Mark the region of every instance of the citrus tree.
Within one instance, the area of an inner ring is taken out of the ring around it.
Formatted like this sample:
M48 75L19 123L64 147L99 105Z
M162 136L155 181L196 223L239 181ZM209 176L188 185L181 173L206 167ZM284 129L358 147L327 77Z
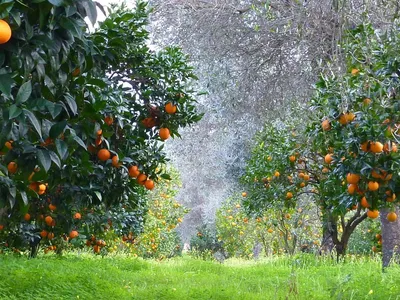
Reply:
M149 11L145 2L138 1L135 10L115 6L94 32L90 33L84 18L95 24L97 16L97 7L104 9L92 0L70 1L57 0L20 2L11 0L0 3L0 84L1 120L0 143L1 147L0 168L0 235L2 242L14 247L31 246L34 253L40 240L59 245L69 241L81 245L87 235L111 226L122 232L140 232L146 210L145 189L152 190L160 177L169 178L159 166L165 164L166 159L162 143L171 136L179 136L177 128L197 122L201 117L195 110L195 91L191 89L191 81L196 79L186 57L176 48L168 48L155 53L147 47L148 34L146 28Z
M396 27L383 32L374 28L369 24L363 24L350 32L344 49L346 54L348 73L341 75L322 76L316 87L317 91L311 102L312 109L317 119L309 126L309 135L313 141L313 148L330 160L325 162L329 169L328 178L342 183L342 188L337 184L337 191L332 191L329 204L335 211L343 211L357 205L357 212L366 209L365 215L373 219L378 217L381 210L383 249L383 266L388 264L395 245L399 243L396 196L400 188L398 182L399 153L397 148L399 133L399 120L398 109L400 104L398 94L399 86L397 53L399 49L399 35Z

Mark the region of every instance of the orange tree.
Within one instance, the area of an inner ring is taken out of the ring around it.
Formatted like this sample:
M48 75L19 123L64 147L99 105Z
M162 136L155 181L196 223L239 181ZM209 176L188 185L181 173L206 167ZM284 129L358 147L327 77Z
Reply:
M366 215L371 218L378 218L380 209L383 213L381 217L383 242L383 266L388 264L395 245L400 243L400 237L395 235L399 228L397 219L396 196L400 188L398 181L399 156L397 147L399 135L399 116L398 112L400 105L399 96L399 65L397 56L400 48L400 38L397 28L390 28L385 32L375 29L369 24L363 24L350 32L344 49L346 53L348 72L341 76L323 76L317 84L317 92L311 103L314 114L317 118L309 127L309 135L313 141L313 147L322 154L332 156L332 162L329 166L329 178L344 183L341 190L337 184L337 190L330 193L329 206L336 211L343 211L357 204L357 212L367 209Z
M201 117L195 110L194 101L195 92L190 87L190 82L195 79L186 57L177 48L168 48L155 53L147 47L148 33L145 29L148 19L147 5L139 0L134 12L122 7L115 7L95 32L90 33L84 20L86 16L94 25L96 21L98 3L90 0L75 1L51 0L45 1L3 1L0 5L0 76L1 129L0 134L0 242L19 248L30 245L34 254L40 240L61 245L68 240L81 246L85 236L112 227L122 233L141 230L146 209L145 188L151 190L160 176L168 178L162 171L157 171L157 166L166 162L162 142L171 136L178 135L178 128L198 121Z
M261 245L264 251L265 255L274 254L283 252L293 254L296 250L309 251L318 243L311 238L319 235L318 228L314 225L315 218L310 217L310 211L307 209L309 205L303 203L302 208L294 209L267 209L262 214L257 217L248 215L241 205L241 199L235 195L227 201L218 211L216 224L218 239L223 243L223 247L229 256L237 256L247 258L251 258L256 251L257 246Z

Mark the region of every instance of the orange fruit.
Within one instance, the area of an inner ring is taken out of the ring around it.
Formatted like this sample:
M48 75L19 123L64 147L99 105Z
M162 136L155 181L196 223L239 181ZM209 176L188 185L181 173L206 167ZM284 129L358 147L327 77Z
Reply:
M0 44L4 44L8 42L10 39L12 35L12 33L11 29L9 25L6 21L2 20L0 20Z
M247 193L246 192L242 192L242 197L247 197Z
M79 76L81 71L79 67L77 68L76 68L71 72L73 73L71 73L73 77L75 77Z
M357 184L349 184L348 187L348 193L352 195L352 194L356 193L354 192L357 191L358 187Z
M379 211L377 210L368 210L367 212L367 216L372 219L374 219L378 217L379 215Z
M49 226L51 226L53 222L53 218L50 216L46 216L45 219L45 223Z
M326 154L324 158L325 163L330 164L332 163L333 159L333 155L331 154Z
M106 160L110 159L111 155L110 151L106 149L102 149L100 150L99 151L97 155L98 157L101 161L108 161Z
M55 211L57 207L55 205L51 204L48 205L50 206L48 206L51 211Z
M289 157L290 162L295 162L296 158L293 154L292 156Z
M360 149L365 152L368 152L369 150L370 143L369 141L365 141L367 142L363 142L360 146Z
M73 217L75 219L81 219L81 214L78 212L76 212Z
M279 171L275 171L274 175L275 177L279 177L280 175Z
M370 181L368 183L368 189L371 191L375 191L379 189L379 184L378 182Z
M139 172L138 167L133 165L134 166L130 166L128 170L129 174L130 177L133 178L137 178L140 174L140 170Z
M18 169L18 165L14 162L10 162L7 167L9 173L14 174L16 173Z
M47 237L50 241L51 240L54 238L54 233L53 232L49 232L47 235Z
M370 207L370 206L366 198L367 197L362 197L361 201L360 203L363 208L367 208Z
M345 114L341 114L339 117L339 123L342 125L346 125L348 123L347 120L346 116Z
M347 123L348 123L352 122L355 118L355 114L351 112L349 112L345 114L345 116Z
M329 169L325 167L322 169L322 173L325 173L329 172Z
M383 144L379 142L371 142L370 145L370 150L374 153L381 153L383 150Z
M119 163L119 157L116 155L112 157L112 165L117 168L118 168L123 164Z
M378 251L376 246L372 246L371 250L374 252L377 252Z
M146 118L141 121L143 125L147 128L151 128L155 126L156 125L156 121L151 117L147 117L149 118Z
M113 118L110 116L106 116L104 119L105 123L109 126L111 126L113 123Z
M327 119L323 121L322 121L321 125L323 130L326 131L330 130L331 129L331 125L329 120Z
M363 103L366 107L367 106L373 101L369 98L365 98L363 101Z
M377 240L381 240L382 238L381 234L376 234L375 237Z
M294 195L290 192L287 192L286 197L287 199L291 199L293 196Z
M28 187L30 187L28 188L36 192L38 189L38 184L37 182L34 182L30 183Z
M150 179L147 179L144 184L146 189L151 190L154 188L154 181Z
M170 132L168 128L160 128L159 133L159 137L160 135L161 140L167 140L170 136Z
M361 177L357 174L348 173L346 177L347 182L350 184L357 184L359 182L360 178Z
M267 231L269 232L267 233L273 233L273 229L271 228L270 227Z
M306 184L305 182L301 182L300 185L301 188L303 188L307 185Z
M6 142L5 143L5 147L9 149L10 151L12 149L12 145L13 141L11 140Z
M359 73L359 69L355 68L354 67L351 71L352 76L353 75L357 75Z
M307 181L310 179L310 175L306 174L305 174L303 178L306 182Z
M28 222L30 221L31 217L29 213L26 213L24 216L24 220Z
M93 249L94 253L100 253L101 248L100 247L99 245L94 245Z
M397 214L394 212L390 212L389 214L388 212L387 219L389 222L395 222L397 219Z
M97 136L101 136L102 134L102 129L99 129L97 132Z
M137 181L140 185L144 185L147 179L147 176L145 174L141 174L137 177Z
M78 231L74 230L72 230L69 234L69 238L72 239L78 237L79 235Z
M95 144L97 147L101 145L102 141L102 140L101 136L98 136L95 141Z
M165 109L166 113L171 114L175 114L177 110L177 106L172 104L173 103L169 102L165 105Z
M47 188L45 184L39 184L38 188L40 192L41 191L46 191L46 187Z
M383 151L387 153L392 152L397 152L398 150L397 144L393 142L389 142L385 143L383 147Z
M40 235L43 239L47 237L48 236L48 232L46 230L42 230L40 233Z

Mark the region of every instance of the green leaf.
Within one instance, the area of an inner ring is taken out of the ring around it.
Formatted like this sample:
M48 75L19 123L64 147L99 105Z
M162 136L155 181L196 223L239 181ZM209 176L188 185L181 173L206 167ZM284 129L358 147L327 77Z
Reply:
M56 144L57 152L58 152L61 159L62 160L66 159L68 156L68 148L67 144L63 141L59 139L56 139L55 144Z
M24 204L24 205L28 205L28 199L25 191L19 191Z
M72 112L74 116L75 115L77 114L77 105L74 98L71 95L67 94L64 96L64 100L65 99L67 103L70 108L71 112Z
M96 191L94 191L95 194L100 201L102 201L102 196L100 192Z
M10 74L1 74L0 77L0 91L8 96L12 95L11 94L11 88L14 83L14 81L11 76Z
M23 111L26 117L28 117L28 118L41 138L42 138L41 129L40 123L39 122L35 115L30 111L26 109L23 109Z
M67 124L67 121L65 120L62 121L57 123L52 126L49 132L49 135L51 139L56 139L59 135L63 133L65 128Z
M82 3L84 8L85 8L86 14L93 26L94 25L95 25L97 18L97 13L96 4L92 1L90 0Z
M9 111L9 120L17 117L22 113L22 110L14 104L10 106Z
M39 162L42 166L46 172L50 169L51 165L51 158L48 150L43 149L39 149L37 152L37 155Z
M64 1L62 0L49 0L47 1L55 6L62 6L64 3Z
M29 98L32 92L32 88L31 81L28 81L21 86L17 94L16 99L16 104L20 104L26 102Z
M55 152L51 151L49 151L50 156L52 161L61 169L61 161L57 154Z

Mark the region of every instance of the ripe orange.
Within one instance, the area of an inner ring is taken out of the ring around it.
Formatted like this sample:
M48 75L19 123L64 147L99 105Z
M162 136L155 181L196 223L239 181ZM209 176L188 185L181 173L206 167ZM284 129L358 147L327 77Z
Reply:
M105 149L100 149L102 150L99 150L97 157L98 155L98 158L102 161L107 161L111 156L111 152L110 154L109 150Z
M109 126L111 126L113 123L113 118L110 116L106 116L104 119L105 123Z
M325 173L329 172L329 169L325 167L322 169L322 173Z
M112 157L112 165L117 168L118 168L123 164L119 163L119 157L116 155Z
M95 143L96 147L100 146L102 142L102 137L100 136L98 136L95 141Z
M72 239L78 237L79 235L78 231L74 230L72 230L69 234L70 239Z
M305 174L303 178L306 182L307 181L310 179L310 175L306 174Z
M78 212L76 212L73 217L75 219L81 219L81 214Z
M375 191L379 189L379 184L378 182L370 181L368 183L368 189L371 191Z
M51 226L53 222L53 218L50 216L46 216L45 219L45 223L49 226Z
M46 187L47 188L45 184L39 184L38 188L40 192L41 191L46 191Z
M154 181L150 179L147 179L144 184L146 189L151 190L154 188Z
M379 142L371 142L370 145L370 150L374 153L381 153L383 150L383 144Z
M173 103L169 102L165 105L165 109L166 113L171 114L175 114L177 110L177 106L172 104Z
M327 119L323 121L322 121L321 125L323 130L325 131L329 131L331 129L331 125L329 120Z
M144 185L147 179L147 176L145 174L141 174L137 177L137 181L140 185Z
M75 70L71 73L73 77L75 77L79 76L81 71L79 67L75 69L73 69Z
M352 122L355 118L355 114L351 112L349 112L345 114L345 116L347 123L348 123Z
M269 232L267 233L273 233L273 229L271 228L270 227L267 231Z
M382 238L381 234L376 234L375 237L377 240L381 240Z
M147 117L149 118L146 118L141 121L143 125L147 128L151 128L155 126L156 125L156 121L151 117Z
M398 150L397 144L393 142L389 142L385 143L383 147L383 151L387 153L392 152L397 152Z
M304 178L304 175L306 175L302 172L301 171L298 175L299 178Z
M54 233L53 232L49 232L47 235L47 237L50 241L51 240L54 238Z
M168 128L160 128L159 133L159 137L160 135L161 140L167 140L170 136L170 132Z
M370 142L368 141L363 142L360 146L360 149L365 152L368 152L370 147L368 146L370 146Z
M326 154L324 158L325 163L330 164L332 163L333 159L333 155L331 154Z
M395 222L397 219L397 214L394 212L390 212L389 214L388 212L387 219L389 222Z
M372 219L374 219L378 217L379 215L379 211L377 210L368 210L367 212L367 216Z
M346 116L345 114L341 114L339 117L339 123L342 125L346 125L348 123L347 120Z
M102 134L102 129L99 129L97 132L97 136L101 136Z
M348 173L346 179L349 184L357 184L359 182L360 178L361 177L357 174Z
M4 44L6 43L10 40L12 33L11 29L9 25L6 21L2 20L0 20L0 44Z
M279 171L275 171L274 175L275 177L279 177L280 175Z
M24 220L28 222L30 221L31 217L29 213L26 213L24 216Z
M12 140L5 142L6 149L7 147L10 151L12 149L12 145L13 141Z
M50 203L49 206L48 206L51 211L55 211L57 207L54 205Z
M300 185L301 188L303 188L307 185L306 184L305 182L301 182Z
M355 68L354 67L351 71L352 76L353 75L357 75L359 73L359 69Z
M291 199L293 196L294 195L290 192L287 192L286 197L287 199Z
M370 207L370 206L365 196L363 197L362 198L360 203L363 208L366 208Z
M376 246L372 246L371 250L374 252L377 252L377 247Z
M293 155L289 157L290 162L295 162L296 160L296 156Z
M101 250L99 245L94 245L93 248L94 253L100 253L100 249Z
M14 174L16 173L18 169L18 165L14 162L13 161L9 163L7 167L9 173Z
M352 195L352 194L356 193L355 192L358 188L357 184L349 184L348 187L348 193Z
M242 197L247 197L247 193L246 192L242 192Z
M133 178L137 178L140 174L140 170L139 172L138 167L133 165L134 166L130 166L128 170L129 174L130 177Z
M46 230L42 230L40 233L40 235L43 239L47 237L48 236L48 232Z
M369 98L365 98L363 101L363 103L366 107L367 106L373 101Z

